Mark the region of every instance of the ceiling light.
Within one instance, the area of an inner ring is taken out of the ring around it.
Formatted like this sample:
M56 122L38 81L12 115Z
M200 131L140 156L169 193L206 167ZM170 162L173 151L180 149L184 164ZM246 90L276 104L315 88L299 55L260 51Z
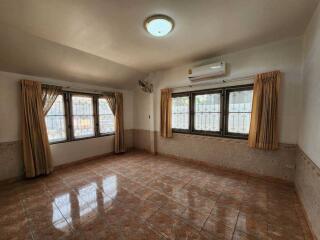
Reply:
M167 35L172 31L174 27L174 23L173 19L165 15L154 15L147 18L144 23L145 28L152 36L159 37L163 37Z

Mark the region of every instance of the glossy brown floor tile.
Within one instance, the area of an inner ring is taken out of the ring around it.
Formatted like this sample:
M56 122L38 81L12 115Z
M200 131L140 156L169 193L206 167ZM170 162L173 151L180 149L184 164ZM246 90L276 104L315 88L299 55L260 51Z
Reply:
M141 152L132 152L119 155L83 163L59 170L48 176L7 185L0 188L0 239L35 240L59 239L64 240L70 239L155 240L203 239L224 240L280 239L305 240L312 239L300 205L293 187L269 182L220 170L209 170L204 167L176 161L165 157L152 155Z

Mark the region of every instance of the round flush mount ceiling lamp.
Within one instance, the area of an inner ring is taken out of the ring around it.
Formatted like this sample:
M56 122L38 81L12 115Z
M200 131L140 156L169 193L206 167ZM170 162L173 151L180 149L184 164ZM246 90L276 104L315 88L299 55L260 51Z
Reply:
M168 16L159 14L157 15L153 15L149 17L145 20L144 25L145 29L153 36L156 37L163 37L167 35L172 31L174 27L174 23L173 19Z

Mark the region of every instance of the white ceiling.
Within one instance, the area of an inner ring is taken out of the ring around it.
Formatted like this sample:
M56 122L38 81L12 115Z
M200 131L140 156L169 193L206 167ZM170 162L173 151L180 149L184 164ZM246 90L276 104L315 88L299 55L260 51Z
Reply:
M0 0L0 69L42 76L54 77L69 80L96 83L115 87L130 88L148 72L166 68L187 62L196 60L273 41L296 36L303 34L305 28L319 0L53 0ZM143 22L146 17L156 13L166 14L174 19L176 25L174 31L167 37L160 39L149 36L143 28Z

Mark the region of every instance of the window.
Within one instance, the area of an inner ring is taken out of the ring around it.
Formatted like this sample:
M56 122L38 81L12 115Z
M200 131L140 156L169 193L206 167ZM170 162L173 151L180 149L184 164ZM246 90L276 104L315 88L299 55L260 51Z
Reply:
M243 134L248 134L249 132L251 116L252 105L253 91L251 90L241 90L239 91L231 91L227 93L228 95L228 117L227 115L228 123L228 130L227 128L228 133Z
M95 135L94 122L93 101L93 97L91 96L79 95L72 95L72 116L73 130L73 134L74 138L80 138L91 137Z
M186 96L182 95L176 95L176 96L172 98L172 128L177 130L185 130L189 129L189 95Z
M242 138L247 138L249 132L251 116L253 92L252 85L245 85L247 86L230 87L226 88L206 90L182 93L174 93L172 101L172 124L173 132L181 132L208 135Z
M112 112L106 99L102 98L99 98L98 101L98 105L99 123L99 132L100 134L104 134L113 133L114 131L114 116Z
M65 91L59 95L46 116L45 119L49 141L51 143L58 143L102 136L114 134L114 117L107 101L98 94L84 94Z
M220 103L221 93L207 93L203 94L195 94L194 97L194 130L197 131L202 131L219 132L220 130L220 123L221 105Z
M55 101L45 118L45 120L47 128L48 138L50 143L64 141L67 139L66 130L66 121L65 110L64 99L63 95L58 95L58 96Z

